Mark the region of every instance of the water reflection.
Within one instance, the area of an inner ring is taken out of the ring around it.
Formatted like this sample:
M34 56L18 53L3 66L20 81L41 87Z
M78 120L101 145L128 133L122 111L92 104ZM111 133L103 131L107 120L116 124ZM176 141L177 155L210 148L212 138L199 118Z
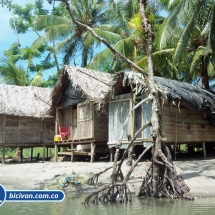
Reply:
M181 200L163 199L140 199L134 198L132 203L124 204L95 204L83 205L84 196L77 196L70 198L67 197L63 202L55 203L24 203L9 203L5 202L0 208L0 214L3 215L42 215L80 215L101 215L99 214L110 215L112 214L117 215L133 215L137 214L150 215L148 214L157 215L172 215L201 214L205 214L210 215L215 214L215 203L214 205L215 198L209 197L211 198L198 198L194 201Z

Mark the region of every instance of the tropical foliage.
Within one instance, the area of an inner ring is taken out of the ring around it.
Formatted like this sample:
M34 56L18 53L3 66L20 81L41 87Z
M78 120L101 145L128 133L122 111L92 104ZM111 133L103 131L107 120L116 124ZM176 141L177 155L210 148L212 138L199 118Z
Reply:
M57 41L57 43L53 50L56 52L61 52L63 55L63 60L64 64L69 64L73 58L74 64L76 64L76 58L81 56L81 66L85 67L94 54L95 48L99 46L100 42L95 39L92 34L85 30L84 28L74 25L70 17L65 9L61 3L60 8L62 8L63 13L59 13L59 10L54 10L52 15L47 15L39 16L34 25L34 30L43 30L44 34L34 42L33 46L36 47L37 45L45 42L46 43ZM106 39L111 43L115 42L119 39L119 35L115 33L116 27L110 24L110 9L116 4L111 0L107 1L99 0L71 0L71 9L73 14L76 19L94 29L97 34Z
M215 2L211 0L207 1L199 0L189 1L185 0L179 1L173 0L169 2L169 7L174 8L166 20L161 30L160 45L161 49L169 47L175 48L172 57L172 62L176 64L182 62L188 66L189 70L183 71L187 73L188 79L193 79L200 75L201 85L208 89L209 87L209 79L208 75L214 74L214 56L215 24L214 20L215 16Z
M44 8L44 0L36 0L34 4L27 4L24 8L17 5L13 5L7 0L0 1L0 4L14 11L15 19L10 21L11 26L15 31L15 25L18 34L24 33L27 34L29 30L34 31L38 36L33 45L25 48L17 47L7 51L1 63L1 74L0 81L17 84L22 76L22 80L19 84L33 84L43 86L54 85L57 77L60 73L63 64L77 65L107 72L115 72L124 69L129 68L127 64L122 61L119 56L115 55L108 49L103 46L89 31L74 24L71 19L68 12L63 4L53 4L53 9L51 12ZM153 53L154 70L156 75L174 79L179 79L183 81L193 82L193 80L199 80L202 87L209 88L209 80L213 80L215 76L215 59L214 55L215 41L214 17L215 5L214 1L192 0L194 1L182 0L161 0L159 1L150 1L146 9L149 21L152 25L154 34ZM140 17L138 0L117 1L111 0L70 0L70 4L73 15L78 21L87 25L92 28L98 35L102 37L118 51L141 67L147 72L147 57L145 53L144 34ZM54 66L56 67L54 75L50 73L49 80L45 83L42 77L45 71ZM38 63L35 59L40 59L43 54L43 60ZM162 14L168 14L167 18L163 18ZM19 67L20 62L23 66L23 61L25 62L25 66ZM61 64L59 57L61 55L63 59ZM12 81L8 81L12 78L18 76Z
M37 49L33 49L32 47L21 48L16 44L12 44L11 48L5 53L5 57L0 61L0 77L1 83L12 84L23 86L31 85L36 86L42 86L45 84L43 78L43 73L42 73L44 70L52 68L54 65L53 63L49 63L42 61L39 63L33 63L33 59L40 58L42 53L44 53L46 49L45 46L41 46L41 47ZM22 65L21 67L21 63L22 61ZM24 67L23 65L25 65L25 69Z

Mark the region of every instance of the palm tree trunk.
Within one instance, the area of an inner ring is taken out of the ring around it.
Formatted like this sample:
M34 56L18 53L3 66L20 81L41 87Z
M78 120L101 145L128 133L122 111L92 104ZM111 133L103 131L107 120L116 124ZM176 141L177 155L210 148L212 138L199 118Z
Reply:
M53 54L55 62L57 69L57 77L61 76L60 75L60 70L58 61L56 55L55 51ZM53 39L53 49L55 46L55 42Z
M88 53L88 49L84 47L82 59L82 67L86 67L87 65Z
M207 66L206 61L208 60L204 57L202 57L201 62L202 62L201 64L200 79L201 84L200 85L206 89L209 89L209 79L207 70Z

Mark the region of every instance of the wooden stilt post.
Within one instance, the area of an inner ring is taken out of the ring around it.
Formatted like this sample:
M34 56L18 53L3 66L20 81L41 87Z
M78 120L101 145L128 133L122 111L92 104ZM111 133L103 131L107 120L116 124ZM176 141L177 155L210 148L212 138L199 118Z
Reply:
M55 145L55 162L57 162L58 152L58 147L56 143Z
M93 163L94 162L95 148L96 146L94 142L91 142L91 158L90 162Z
M31 147L31 163L33 159L33 147Z
M21 164L23 160L23 147L20 147L21 153L20 155L21 159Z
M74 160L74 146L75 145L71 144L71 162L75 161Z
M46 149L45 145L43 145L43 163L45 160L45 149Z
M110 162L113 162L113 147L111 147L110 150Z
M47 149L46 152L46 157L48 161L48 146L45 148Z
M205 159L206 159L206 153L205 142L202 143L203 150L203 154Z
M177 143L175 142L174 152L175 156L175 161L177 158Z
M2 164L5 164L5 148L3 143L2 146Z

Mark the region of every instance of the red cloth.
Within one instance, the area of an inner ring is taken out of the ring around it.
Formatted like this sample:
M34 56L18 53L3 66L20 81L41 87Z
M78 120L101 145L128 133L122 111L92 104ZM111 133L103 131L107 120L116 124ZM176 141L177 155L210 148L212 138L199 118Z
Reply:
M69 128L65 127L60 127L60 133L61 137L68 137L70 135L70 131Z

